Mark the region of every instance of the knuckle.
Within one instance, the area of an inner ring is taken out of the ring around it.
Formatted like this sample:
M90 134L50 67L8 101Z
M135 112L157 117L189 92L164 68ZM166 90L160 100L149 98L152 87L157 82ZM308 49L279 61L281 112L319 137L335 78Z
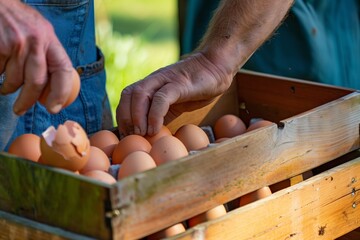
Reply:
M29 85L32 90L33 91L37 93L42 92L43 88L44 90L45 85L42 81L36 80L30 80L32 81L28 81L27 85L28 83Z
M135 85L134 86L132 92L134 96L139 96L143 95L147 93L147 91L145 91L145 89L139 84Z
M18 31L14 31L13 33L12 31L12 36L11 40L13 47L13 48L15 51L19 51L19 50L23 49L26 43L26 38L22 32Z
M167 98L167 94L163 91L157 91L153 96L152 102L153 102L157 104L163 103L166 102Z
M133 91L133 87L134 89L133 85L131 85L126 87L122 90L121 95L121 97L126 97L131 96L131 95Z

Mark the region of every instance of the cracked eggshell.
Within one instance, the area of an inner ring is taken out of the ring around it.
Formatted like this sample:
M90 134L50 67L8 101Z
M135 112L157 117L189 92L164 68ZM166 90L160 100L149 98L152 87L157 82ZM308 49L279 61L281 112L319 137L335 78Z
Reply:
M90 154L90 145L89 140L86 133L80 125L74 121L68 120L63 125L59 125L57 130L52 126L42 133L40 144L41 153L42 153L41 159L41 163L48 165L65 169L72 171L77 171L83 168L87 162L89 158Z

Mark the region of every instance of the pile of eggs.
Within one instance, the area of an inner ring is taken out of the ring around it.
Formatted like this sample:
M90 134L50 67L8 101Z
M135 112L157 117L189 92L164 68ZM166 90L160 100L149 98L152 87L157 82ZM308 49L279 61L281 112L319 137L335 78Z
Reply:
M127 135L120 140L112 131L102 130L88 136L79 124L69 120L55 128L51 126L39 136L32 134L24 134L15 139L9 147L8 152L26 159L43 164L68 170L99 181L111 184L128 176L151 169L163 164L188 156L190 152L204 150L212 143L218 143L261 127L273 124L269 121L261 119L250 122L248 127L237 115L227 114L217 119L214 125L210 127L210 132L194 124L184 124L173 135L166 126L162 126L160 132L153 136ZM187 225L191 227L203 222L226 214L225 205L220 205L188 220ZM171 236L184 231L186 227L182 222L171 227L158 232L148 237L148 239ZM240 206L270 194L268 187L257 192L251 193L240 198Z
M107 130L101 130L90 136L88 136L80 125L73 121L69 120L55 128L53 125L47 129L39 136L30 133L21 135L12 142L9 147L8 152L17 156L46 165L64 169L111 184L127 176L150 169L165 163L171 161L187 156L190 151L205 148L210 144L209 139L204 131L198 126L191 124L184 125L173 135L167 127L163 126L159 133L153 136L129 135L119 140L114 132ZM118 166L117 170L114 174L110 169L114 166Z

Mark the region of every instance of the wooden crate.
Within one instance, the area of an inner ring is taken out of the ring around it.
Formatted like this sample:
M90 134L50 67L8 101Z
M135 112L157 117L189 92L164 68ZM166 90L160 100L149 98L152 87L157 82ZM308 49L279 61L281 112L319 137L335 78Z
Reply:
M1 153L0 160L0 237L10 235L40 239L137 239L145 236L267 185L273 184L318 167L351 152L351 161L332 168L303 182L275 193L269 197L232 211L222 218L199 225L176 237L182 239L265 239L312 239L318 236L322 239L331 239L344 234L360 226L359 193L359 160L355 153L359 147L360 95L358 91L291 79L242 71L237 74L229 91L205 108L184 114L167 125L173 132L185 123L192 123L202 126L211 126L217 118L226 113L238 114L246 123L255 116L270 120L275 124L239 136L178 160L124 179L112 185L103 184L64 170L52 168Z

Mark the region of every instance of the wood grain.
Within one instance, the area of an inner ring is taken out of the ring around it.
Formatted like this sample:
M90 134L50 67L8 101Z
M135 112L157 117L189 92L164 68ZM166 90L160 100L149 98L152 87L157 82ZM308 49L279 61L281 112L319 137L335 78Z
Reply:
M333 239L341 236L355 229L360 226L360 158L356 159L313 177L307 180L273 194L268 197L232 211L225 216L219 218L199 225L183 234L168 239L188 240L215 239L229 240L236 239L325 239Z
M23 239L50 240L63 240L67 239L88 240L94 240L94 238L91 238L66 231L60 228L54 227L34 221L1 211L0 212L0 239L25 240Z
M109 220L105 218L105 213L110 206L109 201L109 187L103 184L65 170L49 167L36 163L9 155L5 153L0 153L0 210L52 226L56 226L64 229L68 231L98 238L109 238L111 234Z

